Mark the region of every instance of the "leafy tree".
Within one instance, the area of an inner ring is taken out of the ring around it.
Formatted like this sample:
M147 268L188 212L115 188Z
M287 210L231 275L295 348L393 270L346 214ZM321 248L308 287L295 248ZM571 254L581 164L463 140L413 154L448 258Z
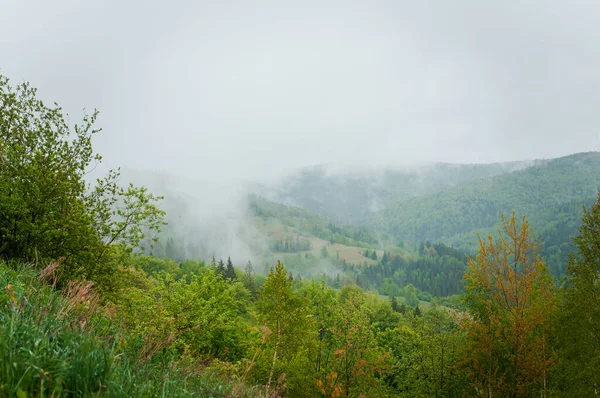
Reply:
M302 390L306 391L306 381L304 377L310 368L310 362L305 350L310 341L316 341L311 333L312 327L307 307L301 298L292 291L293 280L279 260L275 269L271 269L268 276L261 289L256 305L259 316L259 320L270 332L266 340L266 345L262 352L254 369L255 376L267 385L265 395L269 396L277 386L284 376L286 383L286 387L291 395L294 390L298 395Z
M346 286L338 292L338 304L335 309L333 323L331 330L335 350L332 355L328 374L318 382L322 393L331 396L361 396L381 396L385 389L383 385L383 377L387 372L387 353L377 346L373 329L369 317L369 309L365 302L364 294L355 286Z
M408 284L404 289L404 295L406 302L409 306L414 306L418 305L420 301L419 300L417 294L417 290L412 284Z
M530 396L538 392L546 395L548 372L555 361L550 344L550 318L555 309L554 298L554 284L542 258L539 257L540 244L535 240L525 216L519 226L514 215L506 221L502 216L502 229L495 240L490 235L486 241L480 238L480 248L476 259L469 259L466 283L465 303L468 309L468 316L463 318L463 325L467 334L468 344L464 349L462 362L464 371L478 393L487 395Z
M437 309L430 309L421 316L407 316L402 324L394 328L390 328L378 336L379 345L387 348L391 351L395 366L395 371L386 378L388 382L400 396L421 397L429 397L460 396L463 391L464 379L456 370L459 348L462 343L462 335L458 329L457 324L446 311Z
M164 214L157 206L158 197L153 196L146 188L119 187L119 170L113 170L93 184L86 183L85 175L101 161L101 156L92 151L92 137L101 131L93 127L99 112L84 116L81 124L69 126L59 106L49 107L36 97L36 90L26 83L11 87L7 78L0 76L0 257L24 259L38 264L62 258L60 280L85 277L94 281L103 289L115 289L118 282L119 256L142 248L147 237L161 227Z
M589 209L583 208L582 224L578 235L574 237L573 244L576 250L571 256L568 263L568 282L565 287L565 300L561 307L561 313L559 317L560 337L560 344L562 352L558 376L563 378L561 388L573 396L588 396L597 395L600 384L600 373L596 370L600 368L600 304L600 190L596 201Z

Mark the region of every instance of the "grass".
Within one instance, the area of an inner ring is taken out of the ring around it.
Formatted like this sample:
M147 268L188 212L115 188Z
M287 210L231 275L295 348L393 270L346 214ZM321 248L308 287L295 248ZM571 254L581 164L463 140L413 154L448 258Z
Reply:
M143 336L131 335L117 327L103 311L89 286L83 283L73 283L62 292L57 291L50 283L40 280L40 274L24 264L0 262L0 397L89 397L93 396L124 397L191 397L226 396L231 393L232 384L221 378L206 372L184 369L178 358L177 354L166 349L149 360L140 360L144 342Z

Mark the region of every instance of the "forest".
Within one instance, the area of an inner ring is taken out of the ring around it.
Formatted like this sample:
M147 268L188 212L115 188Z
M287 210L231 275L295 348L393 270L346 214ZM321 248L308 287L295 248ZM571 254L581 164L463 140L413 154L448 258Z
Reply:
M510 173L520 184L490 170L494 184L468 178L463 187L420 200L403 202L409 213L390 207L372 223L386 222L384 235L363 224L357 225L250 197L250 216L277 221L288 229L290 238L272 237L269 264L235 263L229 258L185 258L177 250L177 235L164 239L168 214L160 207L164 198L133 184L121 186L118 168L91 182L86 173L103 159L92 146L98 112L94 111L73 126L58 105L47 106L28 82L15 85L0 75L0 397L155 397L226 397L552 397L597 395L600 381L600 195L596 154L579 155L585 178L573 178L566 160L550 161L564 189L556 191L546 168L528 168ZM332 272L308 274L301 267L321 261L334 268ZM487 206L497 215L495 220L479 217L473 209ZM524 198L534 191L533 205ZM354 263L343 256L352 252Z

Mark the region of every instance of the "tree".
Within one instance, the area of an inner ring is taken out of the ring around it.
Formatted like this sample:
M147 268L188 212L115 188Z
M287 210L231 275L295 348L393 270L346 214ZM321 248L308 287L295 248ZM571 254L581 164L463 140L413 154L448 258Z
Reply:
M422 312L418 305L416 305L414 309L414 316L416 317L420 317L422 314Z
M547 389L547 374L555 360L549 343L551 330L550 319L555 309L554 296L554 284L543 260L539 257L540 243L536 241L525 217L519 226L514 214L506 221L502 215L502 227L496 239L490 236L486 241L479 239L480 248L477 257L468 259L464 300L469 315L463 318L462 323L467 335L468 343L463 353L462 365L477 394L512 396L529 396L539 392L545 396Z
M252 262L249 260L245 268L244 273L242 277L242 283L254 297L256 294L258 289L256 280L254 276L254 268Z
M392 309L396 312L399 312L400 309L399 306L396 296L391 296L391 305Z
M235 270L230 257L228 259L226 268L224 272L224 278L232 281L236 279L237 277Z
M371 259L376 261L378 257L377 256L377 255L375 248L371 254Z
M568 280L565 286L565 298L558 324L561 330L559 337L560 346L562 353L558 374L564 377L562 388L574 396L588 396L597 395L600 388L600 374L597 370L600 366L600 302L600 190L596 201L589 209L583 208L582 224L577 236L573 238L573 245L575 249L568 261Z
M329 256L327 249L328 248L324 245L323 244L321 251L321 258L328 258Z
M295 376L301 379L300 375L310 368L308 355L298 355L306 349L308 341L314 341L316 337L309 334L313 328L309 317L308 306L292 290L293 279L288 274L283 264L278 260L275 269L271 269L267 278L263 285L256 303L260 322L271 332L266 340L266 346L259 359L260 363L255 367L255 372L265 371L263 378L259 378L266 386L266 397L271 392L280 376L284 375L288 390L296 388L305 388L303 381L295 380Z
M365 295L357 286L345 286L338 293L338 302L333 312L332 324L330 329L333 351L328 368L330 372L317 382L323 393L329 396L383 396L382 376L388 372L387 355L376 343L373 327L370 321L369 315L372 311L365 302Z
M418 305L420 301L419 300L417 294L417 290L412 284L408 284L404 289L404 295L406 302L409 306L414 306Z
M115 289L118 282L119 256L144 247L144 241L162 226L164 213L157 205L159 198L152 195L146 188L122 187L118 184L120 170L113 170L93 184L86 183L85 175L103 159L92 150L92 137L101 131L93 127L99 112L84 116L81 123L70 127L58 106L48 107L36 97L36 89L25 83L12 88L7 78L0 76L0 257L23 259L37 264L62 258L60 280L86 277L104 289Z
M223 260L221 259L220 259L216 267L216 273L222 277L224 280L225 278L225 264Z

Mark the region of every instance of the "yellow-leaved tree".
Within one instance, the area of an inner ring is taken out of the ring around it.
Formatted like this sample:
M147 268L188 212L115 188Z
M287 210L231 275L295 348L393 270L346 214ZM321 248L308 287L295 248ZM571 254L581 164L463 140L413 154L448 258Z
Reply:
M469 259L465 286L466 292L464 297L468 312L461 321L467 336L467 343L462 354L461 364L477 395L490 397L497 396L517 397L538 394L546 396L548 371L556 360L549 343L551 330L550 319L555 309L555 285L540 254L540 244L535 238L527 220L523 217L519 226L514 214L507 221L502 215L502 226L496 238L488 236L487 240L479 239L479 250L475 259Z

